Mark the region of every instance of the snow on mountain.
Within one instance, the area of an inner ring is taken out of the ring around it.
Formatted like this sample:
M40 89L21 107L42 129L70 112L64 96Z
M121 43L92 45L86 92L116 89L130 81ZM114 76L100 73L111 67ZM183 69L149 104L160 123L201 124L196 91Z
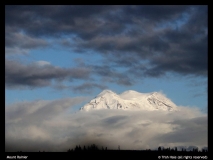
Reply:
M164 95L163 94L158 92L146 93L140 93L136 91L130 90L124 92L120 94L119 95L114 92L110 90L104 90L88 103L82 107L81 108L80 110L89 111L89 110L108 109L114 109L133 110L137 109L146 110L156 110L173 111L177 110L177 106L169 99Z

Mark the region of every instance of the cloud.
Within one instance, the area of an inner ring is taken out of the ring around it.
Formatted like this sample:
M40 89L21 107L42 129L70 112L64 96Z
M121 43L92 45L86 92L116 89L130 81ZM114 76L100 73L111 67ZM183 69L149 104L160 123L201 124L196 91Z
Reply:
M102 56L111 65L123 66L129 70L138 69L133 73L136 78L138 73L148 77L158 77L168 72L186 75L207 76L207 46L208 30L207 23L208 11L207 6L171 5L170 6L142 5L136 6L132 5L128 6L54 6L49 6L6 6L5 14L6 40L6 50L10 53L14 52L12 46L17 48L17 52L22 49L24 53L29 49L47 45L43 38L50 38L61 41L62 46L67 47L80 53L84 54L84 52L92 51ZM146 66L146 69L140 70L140 65ZM126 80L125 82L119 81L121 83L131 85ZM18 41L25 39L29 41ZM19 32L24 30L24 34Z
M31 35L38 36L48 35L51 36L55 36L59 34L59 32L68 33L75 33L79 36L85 39L89 38L94 36L95 32L98 34L102 33L109 34L120 33L127 28L126 23L128 24L134 22L134 19L144 18L149 19L153 22L155 21L168 20L177 17L183 13L184 11L188 10L190 6L125 6L104 6L106 5L96 6L91 5L89 6L53 6L50 5L46 6L6 6L6 27L10 26L14 26L17 28L24 28L27 33ZM51 23L54 27L50 27ZM156 10L156 13L151 11ZM66 20L69 19L69 21Z
M189 146L197 144L206 143L207 145L207 118L203 117L198 117L190 119L184 120L186 119L180 120L176 120L172 122L172 125L174 125L173 131L169 133L164 135L160 135L159 137L156 137L156 139L161 139L165 144L168 143L173 143L173 145L178 144L185 142L187 142ZM176 140L174 144L174 139Z
M4 149L8 150L12 149L12 151L16 151L20 149L20 147L24 149L27 143L33 143L33 147L29 146L29 151L48 150L46 149L55 150L51 146L56 142L59 137L56 135L54 142L53 141L52 136L50 132L55 130L54 125L52 119L56 120L54 123L60 125L65 126L70 122L62 122L60 116L66 116L71 112L73 107L82 103L88 101L88 97L76 97L74 98L66 98L55 100L50 101L44 100L37 100L30 102L20 102L10 105L5 108L6 112L5 116L7 117L5 123L7 127L5 129L8 134L5 138L8 140L8 142ZM47 124L50 128L46 130L48 128L44 128L43 124ZM63 140L63 135L59 141ZM61 131L59 130L56 132L60 133ZM54 128L50 129L51 125ZM60 148L60 145L55 148ZM21 128L17 128L18 125ZM21 135L15 135L19 133ZM14 138L18 136L20 138ZM30 139L25 137L31 137ZM57 119L59 120L58 123ZM43 145L43 147L40 146Z
M93 69L92 70L92 71L94 75L96 75L100 76L102 82L107 82L116 83L120 85L126 86L130 86L133 85L134 81L134 79L131 79L128 74L124 74L126 73L121 71L116 70L113 66L111 66L106 63L106 65L85 65L87 66Z
M40 66L50 65L52 63L45 61L38 61L34 63L37 65Z
M20 63L16 61L6 60L5 63L5 75L6 87L11 88L30 87L34 88L35 87L41 87L50 86L52 80L61 81L66 79L67 80L80 79L84 79L89 78L90 72L87 68L62 68L49 64L49 62L39 61L32 64L26 65Z
M102 90L103 90L107 88L107 86L102 85L94 83L84 83L78 86L73 87L73 90L77 92L84 93L91 93L91 90L95 89L93 88L98 88Z
M57 36L62 34L60 33L75 33L80 36L85 38L90 37L90 34L92 34L99 29L99 23L102 21L97 19L97 14L105 15L105 11L106 12L117 8L117 6L106 6L102 5L96 6L91 5L79 6L63 6L61 5L57 6L53 6L50 5L46 6L19 6L21 7L13 6L6 6L6 26L17 26L14 28L24 28L27 33L34 36L45 36L43 35L52 36ZM20 16L15 19L14 20L18 12ZM86 20L87 25L84 24ZM50 25L53 26L55 27L50 27Z
M71 68L63 68L52 65L50 62L44 61L36 61L30 64L22 64L18 61L10 60L5 59L5 73L6 87L10 89L30 88L34 88L45 87L53 85L54 89L71 89L76 92L86 93L90 92L93 88L98 88L102 90L107 88L106 83L116 83L120 85L129 86L133 84L134 80L132 79L126 74L121 73L112 67L108 65L102 65L104 66L96 65L87 65L83 64L79 66ZM61 81L72 81L74 80L82 80L86 81L82 84L77 86L63 85ZM102 84L91 82L91 78L89 78L93 76L98 76L103 83Z
M6 126L5 130L6 134L6 151L16 151L20 150L25 151L37 151L41 150L50 151L66 151L76 145L87 145L95 143L100 147L102 146L107 147L110 149L117 149L118 145L120 145L121 149L155 149L159 146L167 146L171 147L180 146L196 146L200 148L207 147L207 116L198 110L192 108L182 107L179 108L180 110L176 112L152 111L134 111L112 110L99 110L87 112L81 111L74 113L69 112L69 109L87 99L84 97L77 97L50 101L39 101L16 103L6 107L6 111L5 115L6 119Z
M34 122L39 124L39 123L47 119L52 119L56 114L60 114L66 111L70 108L76 105L86 101L89 99L85 97L77 97L75 98L66 98L55 100L50 101L44 100L38 100L30 102L20 102L13 104L10 105L6 107L6 112L9 114L6 114L6 115L8 122L17 122L22 119L28 119L28 122L33 122L35 118L36 121Z
M6 30L5 37L6 54L25 54L29 52L31 48L32 49L44 47L46 47L48 46L48 42L43 39L31 37L22 33L13 32Z

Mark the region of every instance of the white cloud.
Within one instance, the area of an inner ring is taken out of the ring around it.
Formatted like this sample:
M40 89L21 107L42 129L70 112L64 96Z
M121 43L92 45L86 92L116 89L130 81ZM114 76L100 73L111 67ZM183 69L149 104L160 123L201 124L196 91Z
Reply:
M38 61L34 63L39 66L51 65L51 63L46 61Z
M140 111L106 110L102 110L86 112L83 111L75 113L68 112L73 105L78 104L85 100L86 98L81 97L77 98L70 98L51 101L39 101L18 103L6 107L6 151L15 151L19 150L26 151L36 151L40 150L51 151L65 151L78 145L89 145L94 143L100 146L116 149L120 145L121 149L154 149L160 146L170 147L181 146L195 146L202 147L207 146L207 115L204 114L193 108L180 107L180 111L175 112L151 111Z

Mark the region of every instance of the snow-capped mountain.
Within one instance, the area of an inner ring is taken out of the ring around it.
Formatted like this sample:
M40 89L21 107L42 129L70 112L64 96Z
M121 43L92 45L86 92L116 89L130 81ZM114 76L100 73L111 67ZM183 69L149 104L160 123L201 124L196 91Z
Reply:
M97 109L95 110L102 109L115 109L132 110L136 109L149 110L156 110L173 111L177 110L177 106L169 99L161 93L157 92L147 93L141 93L131 90L126 91L120 94L119 95L110 90L104 90L88 103L79 109L82 110L87 111Z

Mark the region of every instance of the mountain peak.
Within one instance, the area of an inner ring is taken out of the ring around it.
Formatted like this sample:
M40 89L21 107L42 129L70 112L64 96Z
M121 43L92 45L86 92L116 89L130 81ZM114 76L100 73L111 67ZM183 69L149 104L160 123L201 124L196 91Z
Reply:
M104 90L99 94L97 95L100 96L107 94L117 94L112 91L108 89L106 89Z
M138 92L133 90L128 90L121 93L122 94L132 94L136 93L136 94L140 92Z
M131 93L132 91L132 93L136 92L139 93L137 91L133 90L129 90L122 92L125 93L129 93L127 92Z
M147 110L159 110L170 111L177 110L177 106L169 99L164 95L160 93L156 92L146 93L141 93L133 90L129 90L124 92L120 94L119 95L114 92L110 90L106 89L107 90L104 90L88 103L81 108L81 110L85 110L87 111L93 109L115 109L132 110L136 109Z

